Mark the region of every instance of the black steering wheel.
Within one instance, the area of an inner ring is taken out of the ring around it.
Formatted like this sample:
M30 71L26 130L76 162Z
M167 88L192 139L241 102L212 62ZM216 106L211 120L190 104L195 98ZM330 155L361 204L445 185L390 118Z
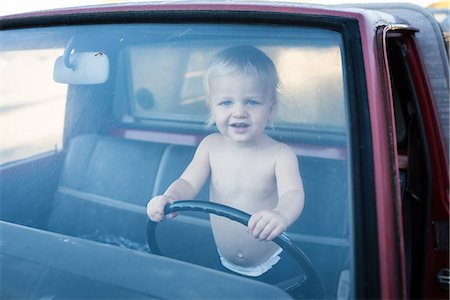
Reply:
M290 285L287 292L291 294L298 291L298 287L301 286L303 296L308 295L307 298L325 298L325 293L324 286L322 281L306 254L295 244L291 240L284 232L277 237L273 241L286 251L294 259L296 263L302 267L305 272L306 282L302 279L298 284ZM242 211L217 203L206 201L188 200L190 201L179 201L166 205L164 212L166 214L187 211L193 211L197 212L210 213L227 218L247 226L250 218L250 215ZM150 220L147 223L147 242L150 249L151 253L161 255L155 236L156 227L158 223Z

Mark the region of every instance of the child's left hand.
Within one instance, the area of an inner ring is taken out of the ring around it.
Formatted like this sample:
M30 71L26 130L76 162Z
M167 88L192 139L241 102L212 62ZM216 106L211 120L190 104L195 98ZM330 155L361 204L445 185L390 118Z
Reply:
M272 210L262 210L252 215L248 223L248 232L256 238L262 241L263 240L271 241L272 240L287 229L287 220L280 212Z

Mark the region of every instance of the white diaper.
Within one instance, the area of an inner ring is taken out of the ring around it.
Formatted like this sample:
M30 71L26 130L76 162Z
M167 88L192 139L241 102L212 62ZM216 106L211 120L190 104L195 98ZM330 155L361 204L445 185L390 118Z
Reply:
M279 255L282 251L282 248L278 248L278 250L266 261L261 264L256 266L246 267L237 265L232 263L228 261L223 257L218 249L217 250L219 254L222 265L228 269L239 274L252 277L256 277L262 275L273 267L280 259Z

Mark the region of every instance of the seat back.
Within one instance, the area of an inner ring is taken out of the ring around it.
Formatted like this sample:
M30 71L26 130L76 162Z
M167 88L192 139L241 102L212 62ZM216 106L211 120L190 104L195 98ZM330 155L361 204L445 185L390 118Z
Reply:
M161 160L160 165L154 187L153 197L154 196L164 193L171 183L179 177L193 158L196 148L192 146L171 144L167 146ZM206 182L202 189L196 197L196 200L200 200L209 201L209 182Z
M49 220L48 226L50 230L66 234L135 248L135 243L145 245L146 204L151 197L159 167L161 158L166 147L164 144L134 141L95 135L82 135L73 139L70 143L63 167L62 173Z

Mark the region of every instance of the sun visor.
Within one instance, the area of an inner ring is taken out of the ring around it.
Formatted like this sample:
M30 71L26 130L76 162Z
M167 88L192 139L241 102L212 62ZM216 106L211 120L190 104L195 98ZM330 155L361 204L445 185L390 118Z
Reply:
M78 85L91 85L105 83L109 76L109 60L107 55L102 52L76 52L58 57L55 63L53 77L55 82Z

